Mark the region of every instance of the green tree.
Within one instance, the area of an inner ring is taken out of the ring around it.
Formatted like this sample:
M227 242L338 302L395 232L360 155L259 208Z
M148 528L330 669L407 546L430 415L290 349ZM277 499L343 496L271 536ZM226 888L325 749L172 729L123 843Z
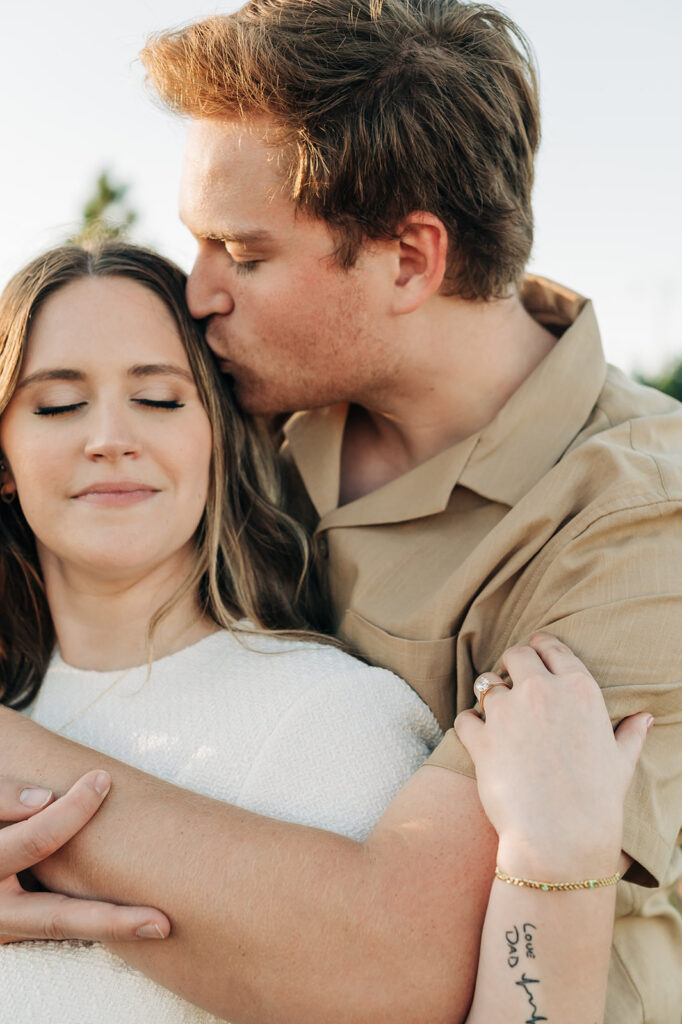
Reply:
M643 383L656 388L672 396L682 402L682 358L662 370L659 374L651 378L645 377L637 374L637 378Z
M125 202L130 186L126 184L116 184L111 181L108 170L104 170L98 177L92 194L85 204L82 213L80 230L68 240L70 244L82 243L87 241L117 238L126 239L138 216L136 211Z

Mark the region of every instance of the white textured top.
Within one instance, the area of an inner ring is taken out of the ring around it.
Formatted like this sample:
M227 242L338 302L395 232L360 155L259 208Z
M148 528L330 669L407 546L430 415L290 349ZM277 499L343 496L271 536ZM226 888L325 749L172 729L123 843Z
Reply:
M390 672L368 666L331 647L247 633L238 638L222 630L173 655L123 673L76 670L55 654L39 693L28 714L41 725L183 787L270 816L328 829L359 840L368 834L395 793L427 757L443 735L432 713L408 685ZM18 1024L206 1024L217 1019L155 984L99 944L72 941L21 943L0 946L0 1021Z

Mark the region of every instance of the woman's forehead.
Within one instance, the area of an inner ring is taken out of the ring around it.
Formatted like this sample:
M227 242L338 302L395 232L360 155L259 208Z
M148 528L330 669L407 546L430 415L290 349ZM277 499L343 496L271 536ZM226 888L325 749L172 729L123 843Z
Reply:
M163 300L149 288L133 279L114 275L81 278L64 286L46 298L31 322L23 370L25 374L32 373L37 363L62 361L70 358L86 364L142 364L176 362L188 369L188 361L177 324Z

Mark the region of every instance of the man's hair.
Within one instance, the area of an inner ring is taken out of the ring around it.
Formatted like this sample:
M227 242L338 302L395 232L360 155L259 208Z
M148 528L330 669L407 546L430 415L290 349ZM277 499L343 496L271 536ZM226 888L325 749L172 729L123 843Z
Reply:
M533 160L539 139L539 111L536 76L530 46L520 29L503 13L485 4L440 0L252 0L233 15L213 17L150 39L141 54L150 82L170 108L194 118L269 118L277 128L277 140L290 154L288 181L291 197L303 211L327 221L338 239L337 258L346 267L352 265L363 240L396 237L406 216L424 210L440 218L450 236L446 289L469 300L502 297L520 277L531 252Z

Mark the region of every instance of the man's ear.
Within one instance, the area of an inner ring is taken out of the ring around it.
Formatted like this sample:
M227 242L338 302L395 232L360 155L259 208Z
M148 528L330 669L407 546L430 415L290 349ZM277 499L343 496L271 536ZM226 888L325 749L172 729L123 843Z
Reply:
M426 212L419 211L410 214L398 228L398 271L394 284L394 300L393 311L398 314L411 313L440 288L445 274L448 245L448 235L443 222L436 216Z

